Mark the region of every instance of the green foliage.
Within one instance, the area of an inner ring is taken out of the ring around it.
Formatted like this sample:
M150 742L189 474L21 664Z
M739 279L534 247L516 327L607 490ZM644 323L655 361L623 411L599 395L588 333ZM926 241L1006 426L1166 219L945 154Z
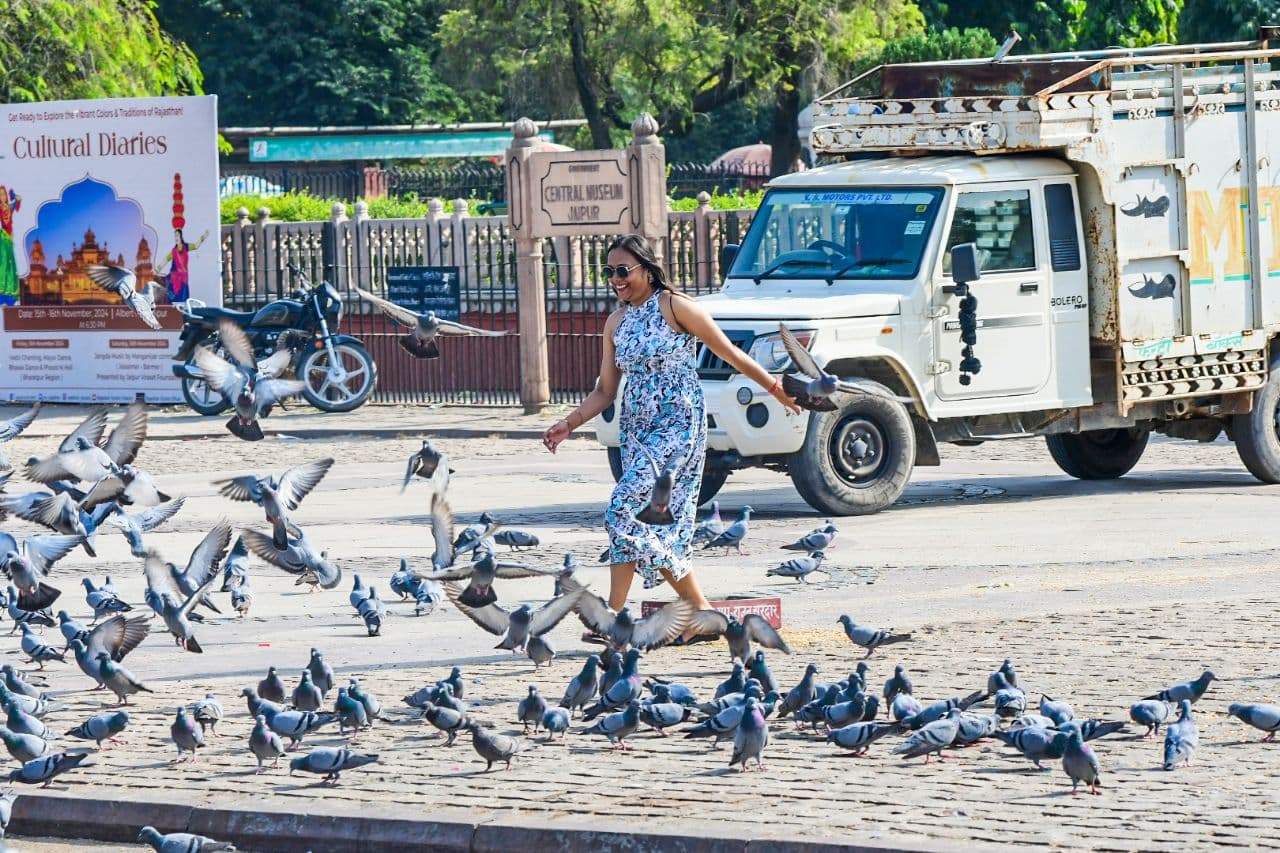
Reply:
M710 208L718 210L754 209L759 207L764 194L763 190L722 193L718 191L710 194ZM669 207L672 211L681 212L697 210L698 204L696 197L670 200Z
M441 10L441 0L280 0L268 4L257 0L159 0L158 14L168 29L191 44L206 75L208 87L219 94L219 120L223 126L349 125L453 122L487 112L484 98L462 97L438 80L432 66L437 51L433 28Z
M1280 25L1280 0L1185 0L1179 20L1178 30L1179 40L1185 43L1199 43L1248 40L1256 38L1260 25Z
M0 0L0 102L10 103L65 99L201 94L202 76L194 55L181 43L162 30L154 13L154 0Z
M1036 0L920 0L920 7L932 27L985 27L1001 41L1012 27L1022 36L1023 44L1016 51L1020 53L1100 49L1115 46L1133 47L1175 41L1181 0Z

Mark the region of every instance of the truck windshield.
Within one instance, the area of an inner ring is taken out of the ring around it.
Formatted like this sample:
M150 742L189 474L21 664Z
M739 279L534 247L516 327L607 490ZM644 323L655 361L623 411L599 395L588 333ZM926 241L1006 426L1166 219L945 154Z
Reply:
M859 187L855 189L782 189L770 191L762 202L730 271L731 276L757 279L835 278L848 279L909 279L916 275L944 192L941 188Z

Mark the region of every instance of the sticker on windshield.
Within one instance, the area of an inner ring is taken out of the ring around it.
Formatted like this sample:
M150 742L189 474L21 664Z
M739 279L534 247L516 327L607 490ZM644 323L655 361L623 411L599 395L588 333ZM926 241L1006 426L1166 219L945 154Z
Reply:
M926 222L923 220L914 220L907 223L904 232L905 235L919 235L923 233Z
M808 192L803 194L803 202L811 204L850 204L855 205L900 204L920 205L928 203L932 200L930 194L918 192L863 192L828 191L824 192Z

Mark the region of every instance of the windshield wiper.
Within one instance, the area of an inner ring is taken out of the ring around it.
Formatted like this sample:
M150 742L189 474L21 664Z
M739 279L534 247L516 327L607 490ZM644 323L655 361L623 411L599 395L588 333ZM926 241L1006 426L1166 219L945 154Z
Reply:
M756 285L760 284L762 280L769 277L775 272L790 264L797 263L831 265L833 259L825 253L817 250L799 250L799 251L787 253L781 256L758 274L752 277Z
M910 263L912 259L899 257L878 257L871 258L852 259L831 272L829 276L826 278L828 285L832 285L835 279L847 272L859 267L881 265L891 263Z

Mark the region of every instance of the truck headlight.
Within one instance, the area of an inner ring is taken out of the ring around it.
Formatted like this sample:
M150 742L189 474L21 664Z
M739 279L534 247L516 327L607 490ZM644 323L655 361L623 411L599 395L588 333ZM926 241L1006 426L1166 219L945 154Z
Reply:
M762 366L766 371L773 372L787 370L791 365L791 360L787 353L780 334L776 333L757 338L753 343L749 353L750 357ZM792 333L798 342L807 349L810 348L815 335L814 331L793 331Z

